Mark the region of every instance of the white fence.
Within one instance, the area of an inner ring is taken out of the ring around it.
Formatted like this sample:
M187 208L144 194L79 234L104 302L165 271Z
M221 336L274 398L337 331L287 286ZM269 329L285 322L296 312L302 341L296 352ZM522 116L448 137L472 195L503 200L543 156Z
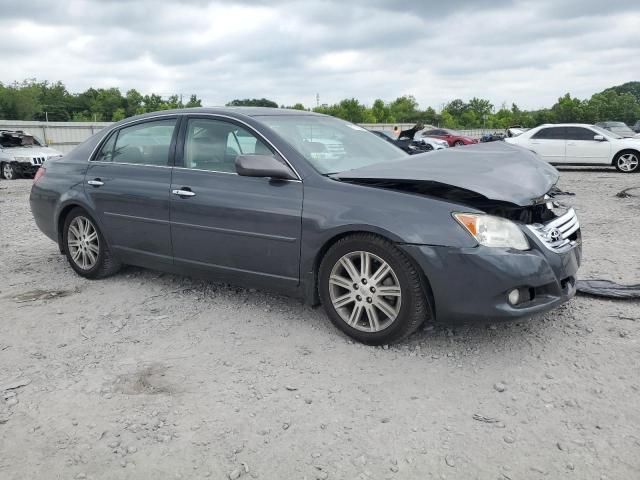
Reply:
M63 153L67 153L92 135L111 124L111 122L49 122L0 120L0 129L23 130L35 136L53 148ZM369 129L385 130L392 131L396 128L403 130L411 128L415 124L398 123L400 124L361 124L362 127ZM493 133L501 130L479 129L472 129L470 130L460 130L461 134L474 138L479 138L485 133Z
M63 153L67 153L80 143L107 126L112 124L109 122L48 122L0 120L0 129L17 130L22 130L33 135L55 149Z

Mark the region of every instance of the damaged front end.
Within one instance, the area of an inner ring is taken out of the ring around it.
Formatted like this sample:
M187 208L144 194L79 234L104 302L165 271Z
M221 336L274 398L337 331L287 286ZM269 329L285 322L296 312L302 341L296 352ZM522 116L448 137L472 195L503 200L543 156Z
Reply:
M520 147L500 142L493 142L456 149L448 149L425 155L417 155L405 160L372 165L333 175L340 181L431 197L470 207L488 214L529 226L536 237L553 242L558 241L558 234L565 237L560 240L578 241L575 234L580 230L574 213L567 216L568 212L555 198L566 193L555 187L559 177L556 169L540 159L533 153Z

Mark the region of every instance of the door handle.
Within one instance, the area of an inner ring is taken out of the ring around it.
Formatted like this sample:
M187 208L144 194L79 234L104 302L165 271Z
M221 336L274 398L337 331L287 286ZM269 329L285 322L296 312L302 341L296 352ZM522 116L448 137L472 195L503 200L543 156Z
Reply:
M574 142L568 142L567 145L570 146L574 146L577 144Z
M172 190L172 194L182 197L192 197L196 195L195 192L194 192L189 189L185 189L188 187L184 187L181 189L176 189Z
M87 183L92 186L97 187L104 185L104 183L100 178L96 178L92 180L89 180Z

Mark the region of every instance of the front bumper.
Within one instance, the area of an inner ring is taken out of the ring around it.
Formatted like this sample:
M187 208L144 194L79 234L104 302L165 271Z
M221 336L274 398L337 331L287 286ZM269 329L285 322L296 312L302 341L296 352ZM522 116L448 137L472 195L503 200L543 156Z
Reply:
M428 279L433 295L435 315L439 322L511 319L529 316L547 311L567 301L575 295L576 276L581 260L581 248L579 244L570 250L560 254L547 250L536 242L529 251L521 251L480 246L472 248L457 248L438 246L410 245L400 245L420 266ZM525 300L515 306L509 303L507 296L515 287L525 293Z
M28 162L19 162L15 161L11 162L17 174L24 177L31 177L35 176L36 171L40 168L40 165L34 165Z

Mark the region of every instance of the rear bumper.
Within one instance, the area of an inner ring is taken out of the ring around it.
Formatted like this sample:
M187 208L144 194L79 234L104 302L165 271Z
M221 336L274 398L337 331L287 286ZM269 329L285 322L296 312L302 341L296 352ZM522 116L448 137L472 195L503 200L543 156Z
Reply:
M580 245L562 254L534 248L528 251L519 251L484 247L466 248L457 248L434 246L400 245L420 266L429 281L434 299L435 316L440 321L477 321L521 318L544 312L566 302L575 295L576 276L581 260L581 249ZM522 302L512 306L508 300L508 293L516 287L521 293Z

